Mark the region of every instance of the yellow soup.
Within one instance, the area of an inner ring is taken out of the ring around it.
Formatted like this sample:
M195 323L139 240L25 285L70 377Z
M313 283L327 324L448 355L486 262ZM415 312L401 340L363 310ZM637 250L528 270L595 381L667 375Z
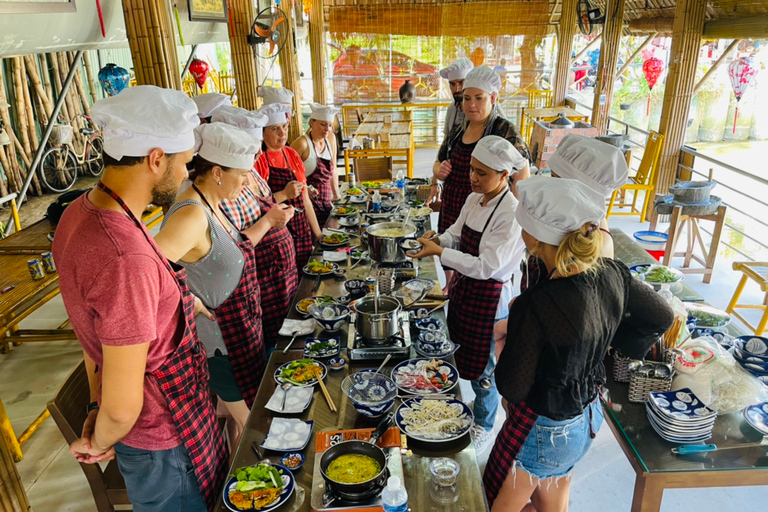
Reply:
M346 454L338 457L331 462L326 471L327 476L333 481L341 483L352 484L364 482L373 478L381 472L381 466L376 460L368 456L360 454Z

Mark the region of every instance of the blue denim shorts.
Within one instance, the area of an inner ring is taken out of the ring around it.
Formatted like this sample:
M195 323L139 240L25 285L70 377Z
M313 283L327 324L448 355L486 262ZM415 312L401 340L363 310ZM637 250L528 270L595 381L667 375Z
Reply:
M568 475L572 470L575 464L585 456L593 441L592 433L596 434L602 425L603 421L603 411L599 400L594 400L584 411L581 415L571 419L562 421L556 421L543 416L539 416L535 425L525 442L516 460L515 467L521 469L540 480L555 477L562 477ZM590 429L590 409L592 412Z

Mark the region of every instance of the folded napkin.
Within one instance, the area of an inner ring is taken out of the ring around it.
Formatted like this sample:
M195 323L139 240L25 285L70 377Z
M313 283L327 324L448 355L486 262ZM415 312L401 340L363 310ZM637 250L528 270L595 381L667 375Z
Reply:
M274 418L272 421L269 432L262 445L262 447L273 450L285 451L292 450L300 450L306 445L312 432L313 421L307 422L298 419Z
M292 336L295 329L299 329L297 336L304 336L313 333L315 328L314 319L311 318L306 320L290 319L285 319L278 334L282 336Z
M314 386L302 387L296 387L292 386L288 389L283 409L280 408L283 403L283 397L286 392L279 385L265 406L266 408L275 412L288 414L301 413L307 408L311 401L313 396L314 390Z
M347 251L323 251L322 256L324 261L333 262L345 262L347 259Z

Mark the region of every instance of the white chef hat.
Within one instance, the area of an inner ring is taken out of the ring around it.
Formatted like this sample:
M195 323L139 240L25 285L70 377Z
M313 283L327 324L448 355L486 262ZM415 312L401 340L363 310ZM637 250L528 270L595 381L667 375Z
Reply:
M561 141L556 151L548 161L550 168L560 177L578 180L607 197L611 195L613 191L627 183L628 169L623 153L617 147L595 139L576 134L568 134Z
M215 112L211 119L212 122L220 122L237 127L244 131L260 142L263 140L263 128L266 124L268 120L267 116L257 111L249 111L242 108L230 106L223 106Z
M212 116L217 110L223 106L232 106L230 96L216 92L212 92L195 96L191 99L196 103L198 111L198 116L202 118L207 118Z
M288 120L287 116L291 113L291 106L281 103L275 103L263 107L256 111L258 114L266 115L268 119L265 126L271 126L286 123Z
M199 156L210 162L226 168L243 169L251 169L254 163L254 159L260 148L259 144L246 132L236 127L224 123L215 122L204 124L197 127L194 132Z
M330 106L326 106L319 103L310 103L311 114L310 119L329 122L333 122L335 117L340 111L338 108Z
M292 104L294 93L285 87L277 88L269 86L262 86L258 88L258 96L263 98L263 106L271 105L277 103L283 103Z
M488 93L489 94L498 93L501 87L501 79L498 73L494 72L489 66L478 66L469 71L464 82L463 89L465 90L469 88L478 88Z
M542 176L538 176L517 182L517 188L519 203L515 215L518 222L523 229L539 241L558 246L567 235L580 229L584 224L591 223L598 225L605 215L605 199L602 195L583 183L572 179L554 179Z
M96 101L91 108L91 119L103 129L104 150L108 155L118 160L125 156L136 157L143 157L148 155L152 149L158 148L169 154L183 152L193 148L195 141L193 130L199 123L196 104L182 92L148 85L126 88L121 94Z
M500 172L505 170L509 171L511 175L524 168L528 161L517 150L512 143L502 137L494 135L489 135L480 139L472 152L471 156L490 168Z
M439 71L440 75L447 80L451 81L458 80L462 80L466 78L468 73L475 67L472 61L466 58L459 58L450 65L444 68Z

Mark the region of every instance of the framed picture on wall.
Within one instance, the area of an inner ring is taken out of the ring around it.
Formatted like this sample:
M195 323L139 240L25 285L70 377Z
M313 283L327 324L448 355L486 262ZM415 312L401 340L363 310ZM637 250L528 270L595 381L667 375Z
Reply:
M188 0L189 17L190 21L219 22L227 22L226 0Z
M75 0L0 0L0 14L25 14L48 13L59 13L76 12L76 5Z

